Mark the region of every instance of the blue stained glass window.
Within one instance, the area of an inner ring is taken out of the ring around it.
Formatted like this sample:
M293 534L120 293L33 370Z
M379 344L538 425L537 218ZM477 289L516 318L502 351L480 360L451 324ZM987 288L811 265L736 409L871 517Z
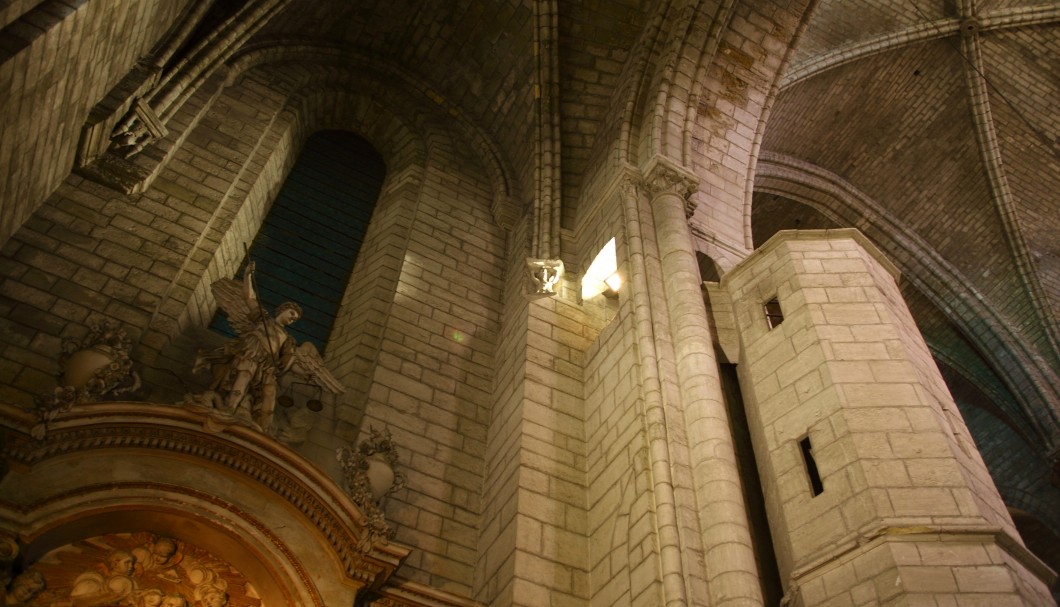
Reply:
M249 258L256 262L255 279L260 300L270 312L283 301L294 301L304 309L303 317L288 328L298 342L311 341L323 352L385 176L386 168L380 156L369 143L357 135L346 131L320 131L309 137L249 249ZM223 312L219 312L211 324L211 329L229 336L236 336ZM240 279L248 259L244 260L235 276Z

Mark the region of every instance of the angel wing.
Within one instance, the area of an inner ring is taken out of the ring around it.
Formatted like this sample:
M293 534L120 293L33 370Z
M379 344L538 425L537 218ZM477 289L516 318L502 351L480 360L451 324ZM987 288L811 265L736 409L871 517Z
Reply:
M239 336L253 331L260 326L262 311L256 299L250 301L246 296L246 284L233 279L223 278L211 284L211 290L221 308L226 312L230 324Z
M333 394L344 394L345 386L336 379L325 366L322 358L313 344L309 342L304 342L295 348L293 356L292 371Z

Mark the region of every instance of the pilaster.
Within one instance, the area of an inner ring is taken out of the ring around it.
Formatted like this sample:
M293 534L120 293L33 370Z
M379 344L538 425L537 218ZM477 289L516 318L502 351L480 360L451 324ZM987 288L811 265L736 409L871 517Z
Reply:
M694 523L682 525L685 530L694 529L700 537L686 538L685 542L703 551L710 604L761 605L762 599L732 438L709 327L703 303L700 276L693 243L687 220L694 210L689 203L698 182L693 176L658 156L650 162L644 171L655 227L669 329L668 343L661 344L662 374L666 376L665 359L672 356L676 395L684 425L682 431L690 465L694 495L690 500L698 515Z

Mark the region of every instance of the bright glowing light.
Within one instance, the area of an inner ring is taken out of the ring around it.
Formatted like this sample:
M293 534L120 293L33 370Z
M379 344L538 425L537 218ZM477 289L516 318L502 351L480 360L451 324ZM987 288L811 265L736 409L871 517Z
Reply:
M587 299L603 293L609 289L616 292L621 285L621 279L617 273L616 243L614 237L607 242L594 259L586 271L582 281L582 298Z

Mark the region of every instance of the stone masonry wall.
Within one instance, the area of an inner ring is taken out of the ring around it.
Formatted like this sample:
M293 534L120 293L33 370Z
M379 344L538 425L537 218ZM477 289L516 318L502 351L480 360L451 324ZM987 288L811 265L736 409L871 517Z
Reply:
M0 181L0 246L4 243L63 181L71 170L81 129L92 106L125 75L137 59L145 55L190 2L185 1L147 0L133 2L78 2L63 0L37 3L20 14L5 12L4 17L12 21L0 23L0 91L6 91L0 98L0 165L6 170Z
M510 240L506 305L497 360L497 377L487 451L487 471L483 493L483 529L480 539L479 583L476 599L491 605L585 605L589 592L587 523L585 499L585 458L582 365L590 331L585 314L573 301L574 281L561 280L556 297L527 298L528 279L525 273L525 235L520 229Z
M491 605L506 606L514 604L517 528L515 524L519 486L519 452L525 388L527 327L529 319L527 312L528 300L523 296L527 279L522 275L524 260L518 253L525 249L527 222L520 222L519 227L509 236L500 333L494 357L494 381L492 393L492 408L488 429L481 496L482 510L479 529L474 598L480 602Z
M740 374L782 578L788 595L806 604L918 601L957 595L998 604L1039 604L1049 594L1032 572L1039 564L1021 545L937 370L898 293L897 285L873 247L855 230L782 232L722 279L732 296L742 345ZM783 311L783 322L770 331L762 306L775 295ZM822 486L812 489L812 466L816 466ZM800 443L806 439L811 450L805 455Z
M396 289L382 322L385 326L360 429L363 438L371 427L389 429L400 449L401 469L408 476L409 488L389 497L387 508L397 524L397 541L417 548L404 564L405 577L467 597L472 591L487 424L490 418L493 365L499 322L504 233L493 224L489 209L490 192L468 158L463 158L448 146L436 145L431 149L402 258Z
M615 237L620 276L624 282L616 300L602 303L603 295L582 303L585 308L601 307L603 316L597 323L607 323L585 353L585 402L588 505L588 520L591 605L654 605L663 595L648 439L644 416L645 398L638 346L635 307L638 301L631 273L629 226L625 225L621 195L597 186L593 191L602 199L598 206L581 206L582 217L579 227L579 253L582 259L581 267L587 267L601 246L611 237Z
M129 197L71 175L4 247L0 265L1 369L12 380L0 386L0 398L29 407L34 396L53 388L61 337L85 334L89 320L109 317L128 329L136 344L134 359L145 366L190 369L194 348L171 349L169 343L213 316L207 287L218 277L231 276L242 257L241 242L250 242L305 136L317 128L360 128L369 141L392 135L380 145L391 172L385 193L394 197L394 213L382 213L370 230L384 234L366 247L368 257L392 261L357 274L368 281L378 272L395 274L388 293L352 286L342 314L362 314L380 329L381 340L354 354L367 361L351 377L362 378L346 398L364 397L364 418L343 399L316 417L311 437L299 450L336 478L335 448L355 442L356 428L389 426L400 448L401 465L410 478L410 489L391 497L388 509L398 528L398 540L417 547L401 571L408 578L462 595L471 594L484 448L491 392L493 351L499 319L504 235L488 211L494 195L476 160L459 151L467 149L414 115L405 115L425 142L417 146L393 120L367 104L358 92L344 96L340 87L291 101L292 91L313 92L296 73L248 74L226 90L146 192ZM180 400L180 385L149 387L169 402ZM338 346L334 349L338 370L356 357ZM413 112L395 102L389 110Z
M591 567L592 605L631 605L654 604L661 594L658 554L654 539L655 531L646 436L642 417L644 405L639 386L632 316L628 300L615 320L601 334L586 355L586 421L588 462L589 552Z

